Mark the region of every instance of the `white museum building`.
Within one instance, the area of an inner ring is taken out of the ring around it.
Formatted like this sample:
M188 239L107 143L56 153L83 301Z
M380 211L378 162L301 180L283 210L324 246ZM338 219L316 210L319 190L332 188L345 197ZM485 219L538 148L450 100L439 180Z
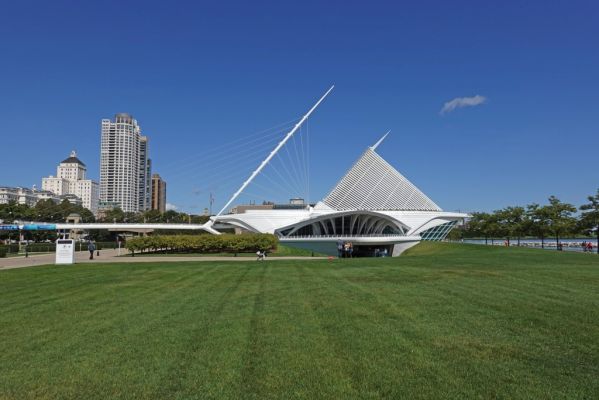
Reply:
M269 209L247 209L238 214L223 214L212 218L213 228L217 230L234 227L250 232L271 233L277 235L282 243L332 255L337 254L337 242L352 242L356 256L368 256L384 250L390 255L397 256L405 250L423 240L439 241L444 239L452 228L468 215L463 213L445 212L375 151L382 140L367 149L324 199L312 206L279 207L275 206Z

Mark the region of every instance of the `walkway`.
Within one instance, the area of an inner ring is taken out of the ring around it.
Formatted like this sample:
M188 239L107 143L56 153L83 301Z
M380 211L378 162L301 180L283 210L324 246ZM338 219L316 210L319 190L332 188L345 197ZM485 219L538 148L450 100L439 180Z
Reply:
M100 256L94 255L94 260L89 260L89 252L83 251L75 253L75 264L90 263L101 263L152 262L176 262L199 261L255 261L254 257L207 256L153 256L119 257L117 249L100 250ZM0 271L10 269L44 265L55 263L55 253L51 254L35 255L31 255L27 258L23 257L18 257L0 258ZM267 260L296 260L300 259L307 260L326 259L326 257L299 257L267 257ZM127 254L127 249L121 249L121 255Z

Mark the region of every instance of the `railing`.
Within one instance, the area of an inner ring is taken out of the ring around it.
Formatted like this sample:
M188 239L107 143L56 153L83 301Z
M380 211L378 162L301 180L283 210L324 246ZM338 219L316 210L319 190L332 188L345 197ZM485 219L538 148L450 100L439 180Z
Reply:
M352 238L375 237L407 237L403 234L335 234L333 235L302 235L284 236L280 236L279 239L286 239L307 238Z

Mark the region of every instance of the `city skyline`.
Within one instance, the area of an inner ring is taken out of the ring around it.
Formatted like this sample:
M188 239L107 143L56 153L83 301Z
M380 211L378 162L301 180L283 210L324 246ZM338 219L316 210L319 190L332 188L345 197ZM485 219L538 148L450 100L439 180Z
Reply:
M152 159L169 185L169 203L184 211L200 214L209 204L210 192L216 197L214 209L226 201L231 189L204 187L201 169L186 171L185 177L176 168L177 160L206 156L215 148L300 116L319 93L334 82L336 90L310 121L311 201L322 199L360 154L359 150L377 140L387 129L393 131L378 151L445 210L486 211L511 205L545 201L551 195L578 205L596 188L594 150L599 143L594 106L599 103L596 72L599 67L597 5L584 1L565 4L528 3L485 6L468 3L401 6L345 4L341 7L308 2L300 8L282 4L265 9L240 3L224 6L204 4L169 7L168 13L158 4L144 4L144 18L135 29L125 23L134 5L120 5L121 14L113 16L110 5L79 8L61 2L33 7L9 3L1 29L14 40L2 44L6 60L2 76L3 144L12 150L4 153L0 165L0 185L32 187L59 155L75 148L88 165L88 176L100 179L98 119L124 111L138 118L152 137ZM105 31L102 15L115 19L113 31ZM23 150L25 141L44 142L44 146L30 146ZM256 165L246 164L240 171L248 175ZM343 146L347 140L356 146Z

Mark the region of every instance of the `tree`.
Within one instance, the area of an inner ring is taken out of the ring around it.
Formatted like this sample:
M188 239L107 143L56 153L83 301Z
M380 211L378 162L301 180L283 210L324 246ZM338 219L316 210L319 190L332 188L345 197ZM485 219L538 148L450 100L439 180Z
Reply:
M2 204L0 210L0 218L6 223L11 223L15 221L31 220L33 214L28 206L23 204L19 204L14 201L11 201L7 204Z
M524 208L519 206L513 207L510 206L495 212L499 228L500 234L506 236L508 245L509 246L511 237L517 237L517 245L520 246L520 240L526 229L525 222L525 212Z
M491 238L491 244L494 245L494 238L501 237L504 235L505 231L503 227L500 222L500 214L496 211L488 215L485 218L483 226L487 236Z
M143 213L143 220L147 223L157 223L162 222L162 212L161 214L159 210L149 210Z
M203 224L207 222L210 218L208 215L191 215L191 223L196 224Z
M549 232L548 211L546 206L541 206L538 204L534 203L526 206L526 211L527 219L526 219L529 231L541 239L541 247L544 248L544 240L546 236Z
M117 207L110 210L106 211L103 218L102 217L102 222L123 222L125 218L125 214L121 208Z
M587 196L589 203L581 206L580 209L582 212L580 220L580 225L589 231L595 230L597 241L596 246L598 255L599 253L599 188L594 196Z
M185 213L179 213L173 210L169 210L164 213L162 217L164 222L171 223L184 223L188 222L187 218Z
M572 232L576 224L576 219L571 215L578 210L573 205L566 203L562 203L559 199L554 196L549 196L549 205L545 206L547 214L548 227L555 237L557 249L559 250L559 241L560 235L565 235Z
M486 245L488 241L487 222L489 218L489 214L484 212L473 212L472 217L468 220L466 230L466 234L471 237L484 236Z

